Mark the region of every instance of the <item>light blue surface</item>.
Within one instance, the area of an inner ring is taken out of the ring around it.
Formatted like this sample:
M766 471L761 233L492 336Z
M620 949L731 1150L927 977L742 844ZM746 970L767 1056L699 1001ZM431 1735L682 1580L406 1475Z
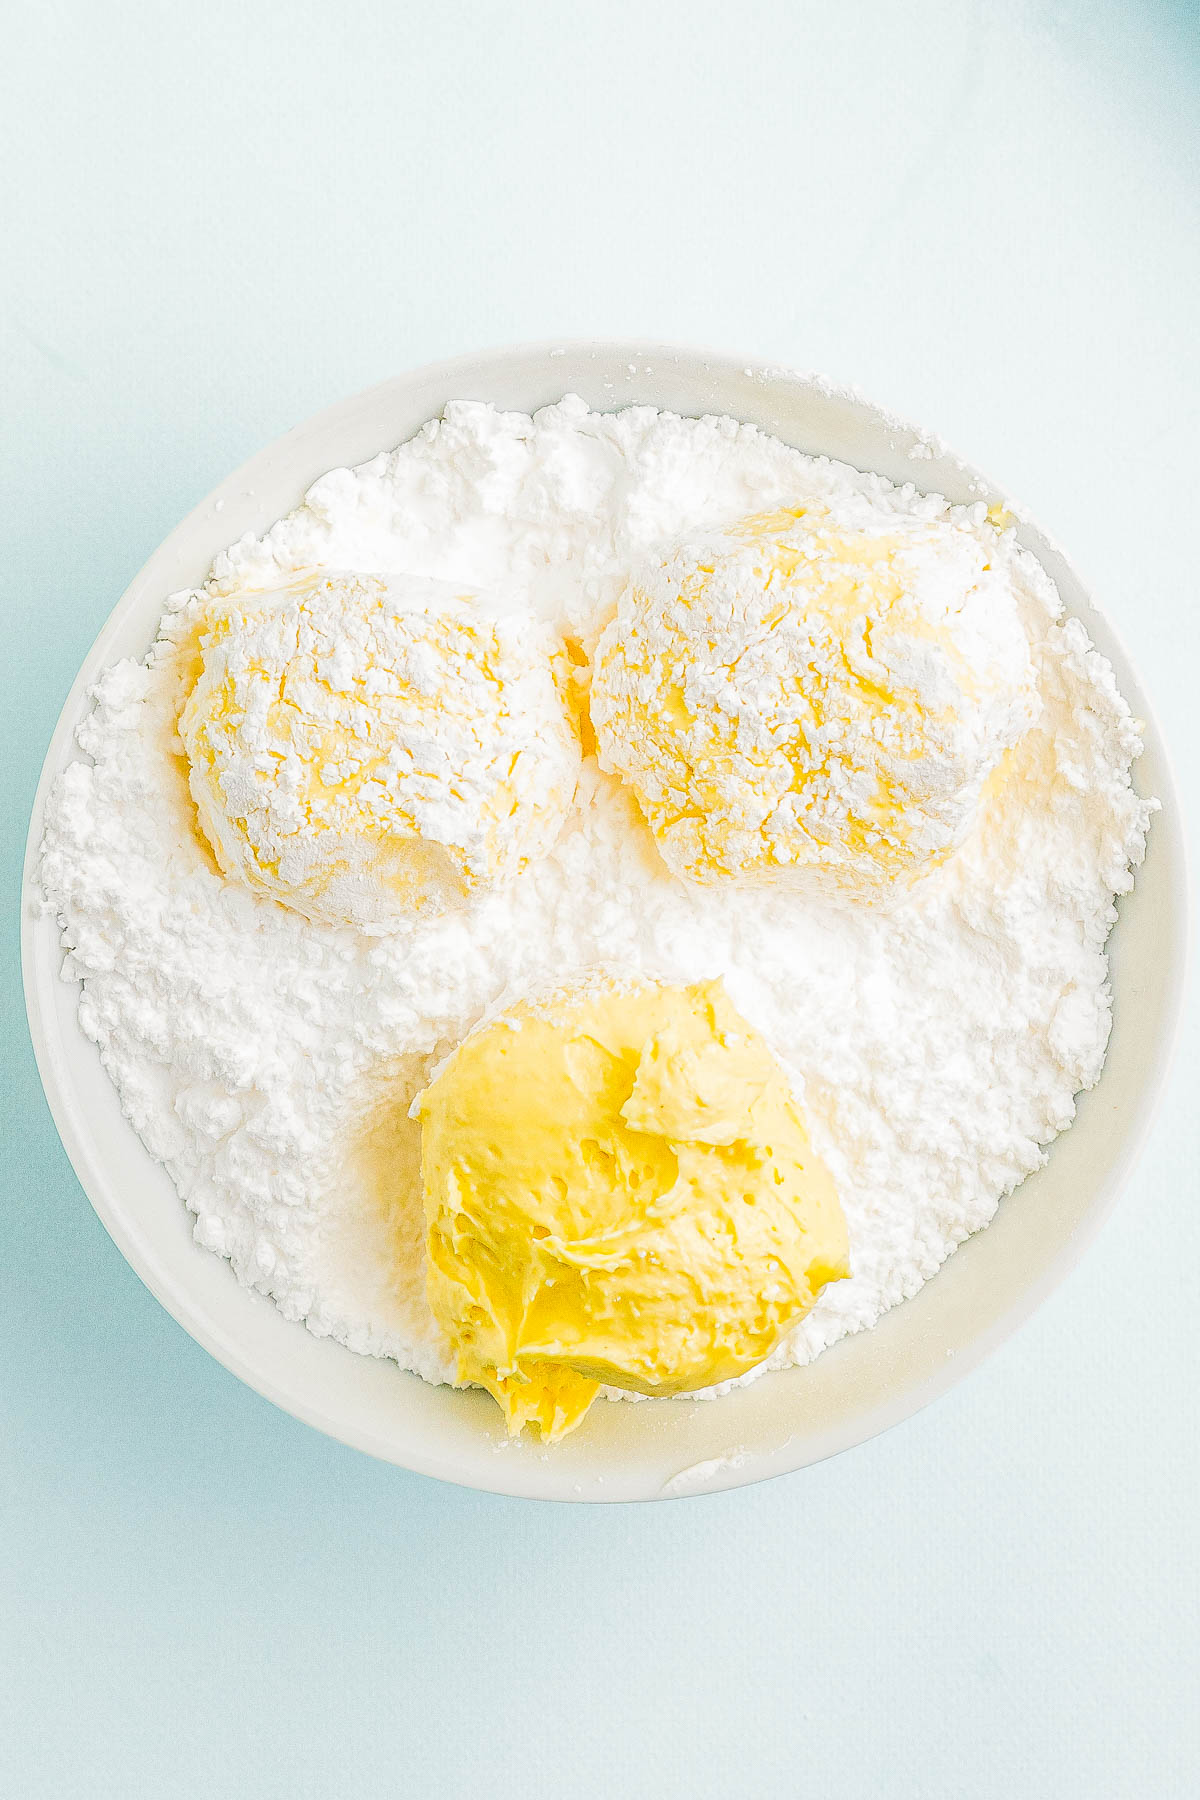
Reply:
M1196 1607L1197 1043L1191 1033L1153 1139L1102 1242L1021 1337L934 1410L853 1454L759 1489L656 1508L537 1507L458 1491L372 1463L279 1414L218 1367L157 1307L111 1246L73 1179L41 1098L20 1008L14 920L24 827L46 741L80 658L131 574L182 514L245 455L331 400L415 363L506 339L643 333L826 370L938 430L1025 500L1091 575L1155 696L1190 802L1196 800L1200 23L1191 0L796 4L205 4L79 4L25 7L5 24L3 404L3 789L6 1168L0 1265L0 1795L17 1797L340 1796L833 1796L837 1800L1159 1799L1194 1792Z

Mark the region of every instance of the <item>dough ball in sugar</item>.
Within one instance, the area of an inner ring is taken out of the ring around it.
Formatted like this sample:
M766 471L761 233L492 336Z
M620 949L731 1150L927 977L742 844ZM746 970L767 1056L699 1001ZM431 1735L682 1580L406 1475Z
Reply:
M385 932L413 914L441 913L512 877L551 847L573 798L579 765L578 736L566 703L567 670L560 643L537 622L489 608L485 599L430 580L321 571L302 576L275 591L215 600L205 614L198 645L198 675L179 718L199 822L224 873L318 923L352 924L369 933Z
M690 1391L741 1375L765 1358L827 1285L849 1273L847 1229L832 1177L815 1153L783 1067L716 982L684 987L653 983L620 984L595 975L565 992L519 1003L464 1039L413 1106L421 1120L430 1306L456 1356L459 1380L483 1384L500 1402L512 1433L530 1424L551 1440L577 1425L604 1383L650 1395Z
M991 563L985 536L945 520L896 519L865 528L843 524L823 508L794 508L747 518L721 535L683 540L637 567L597 648L590 707L602 766L630 784L670 869L699 882L784 883L878 896L890 882L919 875L939 863L967 833L984 781L1035 714L1030 650L1007 571Z

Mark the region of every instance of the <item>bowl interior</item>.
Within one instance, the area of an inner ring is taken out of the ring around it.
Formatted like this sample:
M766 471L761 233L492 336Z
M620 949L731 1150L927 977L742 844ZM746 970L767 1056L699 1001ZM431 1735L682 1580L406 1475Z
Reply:
M163 1168L144 1151L76 1018L77 986L62 982L56 928L38 912L32 881L27 879L23 920L27 1002L35 1049L51 1109L80 1181L113 1239L150 1289L187 1330L226 1366L275 1403L339 1439L397 1464L472 1486L521 1496L599 1500L659 1498L730 1487L796 1468L852 1445L905 1418L961 1376L1016 1327L1070 1267L1104 1216L1144 1132L1168 1062L1181 982L1186 914L1181 838L1169 771L1149 707L1122 647L1059 551L1032 524L1019 531L1115 669L1122 692L1148 726L1137 786L1163 800L1144 864L1110 941L1116 1012L1108 1059L1099 1087L1082 1097L1075 1126L1056 1142L1047 1165L1004 1202L994 1223L956 1251L934 1280L870 1331L842 1341L809 1367L771 1374L746 1389L713 1401L597 1406L579 1432L554 1448L504 1438L493 1403L480 1393L455 1393L313 1337L236 1282L228 1265L193 1244L190 1219ZM749 368L743 360L659 346L601 343L497 350L388 381L298 427L233 475L173 532L130 586L90 652L55 730L34 809L26 874L33 875L46 789L76 751L73 734L98 671L121 656L145 654L167 593L203 579L214 555L245 531L260 532L301 500L310 482L330 468L360 462L407 437L452 399L471 398L526 412L572 391L600 410L639 404L749 419L802 450L831 456L960 501L1006 498L996 487L919 431L817 378Z

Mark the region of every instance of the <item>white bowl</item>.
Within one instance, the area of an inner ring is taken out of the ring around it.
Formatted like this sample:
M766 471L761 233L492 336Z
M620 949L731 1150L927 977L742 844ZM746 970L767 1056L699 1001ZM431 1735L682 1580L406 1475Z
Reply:
M592 343L493 350L386 381L298 426L231 476L169 536L124 594L83 664L48 750L31 822L23 928L26 999L38 1065L54 1118L80 1181L110 1235L150 1290L199 1343L263 1396L339 1440L410 1469L498 1493L556 1499L633 1500L715 1491L793 1470L860 1442L905 1418L960 1379L1024 1320L1073 1265L1107 1213L1145 1133L1168 1065L1182 984L1187 912L1181 829L1170 773L1153 716L1124 650L1058 549L1032 524L1019 530L1115 669L1121 690L1147 729L1137 784L1164 803L1151 828L1148 854L1111 939L1115 1021L1104 1075L1049 1158L922 1290L869 1331L841 1341L811 1366L773 1374L715 1401L599 1405L579 1433L553 1448L504 1438L495 1405L481 1393L456 1393L314 1337L237 1283L228 1265L194 1244L188 1215L163 1168L141 1147L77 1018L78 986L62 982L55 922L39 912L33 879L46 790L77 751L73 735L99 671L118 658L145 654L169 592L201 582L215 554L246 531L259 533L299 502L310 483L329 468L359 463L405 439L453 398L472 398L527 412L572 391L600 410L636 404L749 419L806 452L822 453L962 502L1007 497L937 443L856 396L811 376L748 367L743 360L656 345Z

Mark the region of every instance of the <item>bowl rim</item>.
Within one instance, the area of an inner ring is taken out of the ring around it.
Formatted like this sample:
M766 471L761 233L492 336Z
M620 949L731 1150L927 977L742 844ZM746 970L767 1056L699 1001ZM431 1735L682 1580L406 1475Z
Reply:
M73 738L98 673L107 666L109 646L140 601L168 547L222 506L225 498L292 445L326 436L336 423L388 388L431 380L450 389L459 375L521 359L579 356L627 361L695 361L770 383L802 386L866 410L875 424L934 447L991 498L999 500L1058 557L1093 607L1092 589L1054 539L1000 485L931 434L865 397L857 388L808 372L704 347L631 339L561 338L494 346L421 365L335 402L283 433L236 468L176 524L134 576L100 627L65 698L49 740L31 810L22 878L21 950L26 1014L38 1072L54 1123L81 1188L111 1239L151 1294L198 1343L248 1386L286 1412L341 1442L394 1465L480 1491L537 1499L637 1500L664 1497L695 1497L774 1478L852 1448L914 1415L973 1370L1028 1319L1065 1278L1100 1231L1147 1139L1163 1100L1181 1029L1191 954L1191 878L1171 754L1136 666L1112 621L1096 607L1132 678L1146 745L1155 751L1159 808L1153 826L1155 839L1169 839L1173 926L1168 950L1179 971L1136 1102L1132 1125L1067 1243L1037 1271L1001 1316L928 1378L810 1439L805 1450L789 1455L790 1444L752 1470L714 1468L689 1484L687 1469L657 1494L571 1493L559 1483L506 1482L502 1467L490 1481L423 1447L407 1449L402 1461L387 1440L351 1426L274 1380L217 1324L162 1265L116 1200L90 1137L84 1111L74 1092L65 1047L56 1038L49 981L61 982L61 973L47 969L37 936L48 915L40 901L38 869L46 799L61 767L79 754ZM53 930L56 962L61 965L62 951L56 921ZM613 396L612 410L638 402Z

